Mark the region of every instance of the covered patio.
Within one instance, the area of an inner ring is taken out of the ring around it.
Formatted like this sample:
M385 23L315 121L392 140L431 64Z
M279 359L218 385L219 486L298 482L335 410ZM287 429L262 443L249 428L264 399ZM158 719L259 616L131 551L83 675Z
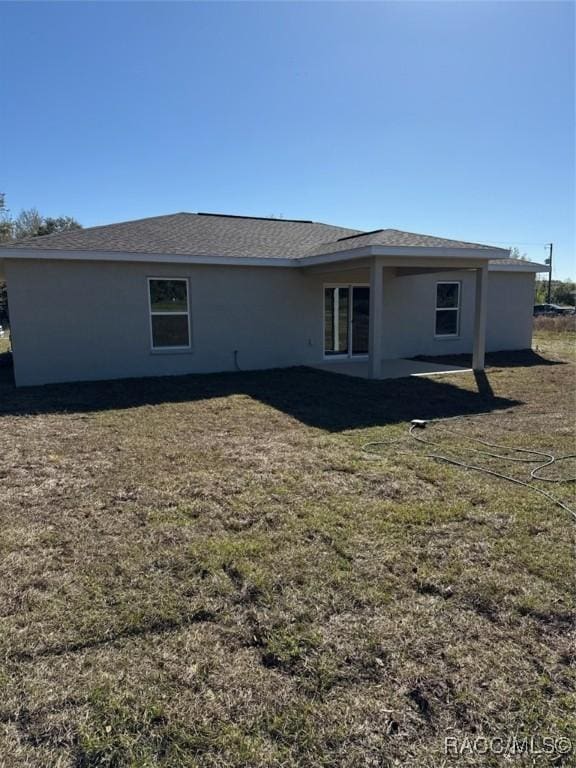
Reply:
M482 371L485 365L489 259L494 257L493 249L468 248L464 247L448 249L417 247L392 248L374 245L319 258L304 271L323 283L324 295L324 355L312 367L329 372L362 378L387 379L411 376L426 376L465 371ZM414 358L449 355L452 350L462 353L472 353L472 369L436 362L426 362ZM428 304L437 285L451 288L456 298L453 304L436 302L433 307ZM454 319L454 328L447 331L435 329L433 323L438 314ZM418 284L413 278L425 278Z
M481 261L477 260L477 253L472 257L461 255L451 260L449 265L442 259L425 259L419 263L408 258L399 263L394 270L397 276L405 276L456 270L472 270L475 278L475 293L473 323L472 369L476 371L483 371L485 366L487 305L488 259ZM398 376L386 375L386 370L410 370L411 365L432 368L398 375L427 375L448 371L434 370L439 364L422 363L410 360L381 360L378 351L382 350L384 317L384 298L383 289L385 269L391 262L385 257L373 256L370 266L370 277L371 295L373 299L369 330L369 358L370 378L394 378Z

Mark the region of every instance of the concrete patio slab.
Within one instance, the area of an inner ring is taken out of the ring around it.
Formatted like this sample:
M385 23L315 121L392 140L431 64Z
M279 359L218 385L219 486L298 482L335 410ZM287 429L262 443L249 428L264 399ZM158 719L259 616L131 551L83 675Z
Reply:
M381 361L378 379L388 379L412 376L431 376L452 373L472 372L472 368L466 368L434 362L435 363L409 359L388 359ZM334 360L311 366L317 369L338 374L362 378L370 378L369 364L367 360Z

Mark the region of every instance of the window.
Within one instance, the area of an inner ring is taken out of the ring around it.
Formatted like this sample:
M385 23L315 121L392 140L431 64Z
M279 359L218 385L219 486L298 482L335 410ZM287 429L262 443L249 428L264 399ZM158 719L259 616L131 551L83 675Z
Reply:
M148 278L149 291L151 334L152 349L185 349L190 347L190 334L188 288L188 279L166 278Z
M459 336L460 289L461 291L461 286L459 282L438 282L436 286L435 336L439 337L454 336Z

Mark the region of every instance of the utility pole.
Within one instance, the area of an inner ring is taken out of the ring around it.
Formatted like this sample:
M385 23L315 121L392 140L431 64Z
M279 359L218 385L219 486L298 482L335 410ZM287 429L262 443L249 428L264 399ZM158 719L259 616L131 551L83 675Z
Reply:
M549 249L549 257L545 260L549 267L548 289L547 296L547 303L549 304L551 303L552 271L553 242L548 245Z

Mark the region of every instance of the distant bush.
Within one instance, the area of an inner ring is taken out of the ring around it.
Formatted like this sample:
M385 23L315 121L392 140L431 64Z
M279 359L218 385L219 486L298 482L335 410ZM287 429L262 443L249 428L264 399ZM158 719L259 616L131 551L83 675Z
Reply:
M574 306L576 305L576 284L570 280L553 280L551 284L550 298L548 298L548 280L537 280L535 286L535 303L551 303Z
M558 316L541 316L534 318L534 330L537 332L550 332L554 333L575 332L576 330L576 315L562 315Z

